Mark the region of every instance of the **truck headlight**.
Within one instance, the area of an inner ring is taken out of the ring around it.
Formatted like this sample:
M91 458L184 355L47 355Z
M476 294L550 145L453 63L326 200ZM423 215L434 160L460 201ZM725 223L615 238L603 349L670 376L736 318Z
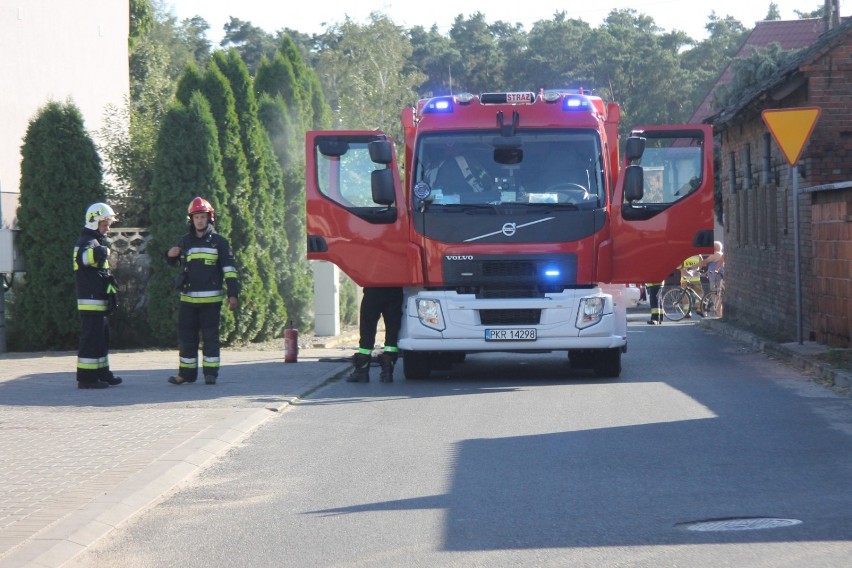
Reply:
M583 329L598 323L602 318L606 302L604 297L600 296L581 298L579 306L576 324L577 329Z
M434 299L416 299L417 316L422 324L430 328L440 331L444 330L445 326L441 309L440 302Z

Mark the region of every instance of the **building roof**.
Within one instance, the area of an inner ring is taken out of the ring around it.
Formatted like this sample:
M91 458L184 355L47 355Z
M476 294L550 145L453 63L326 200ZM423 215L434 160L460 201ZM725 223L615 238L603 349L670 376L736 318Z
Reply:
M848 36L852 31L852 18L844 20L836 27L822 34L817 40L807 47L802 49L791 62L767 79L757 84L752 88L742 93L739 99L724 109L719 110L714 114L707 117L703 122L710 122L714 124L725 124L756 100L771 92L784 86L788 89L800 84L804 81L799 70L802 66L806 65L837 45L848 40Z
M733 59L750 57L753 49L763 49L774 43L778 43L782 49L786 51L803 48L812 45L824 30L824 21L820 17L811 19L761 21L756 23L755 27L743 42ZM718 86L729 83L734 76L731 61L708 92L687 123L700 123L719 110L713 106L713 93Z

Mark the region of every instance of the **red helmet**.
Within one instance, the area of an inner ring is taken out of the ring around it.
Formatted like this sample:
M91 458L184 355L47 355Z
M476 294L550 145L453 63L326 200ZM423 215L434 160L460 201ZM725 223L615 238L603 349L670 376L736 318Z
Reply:
M191 220L192 214L199 212L204 212L208 213L210 222L215 222L215 215L213 207L208 201L201 197L195 197L188 206L188 220Z

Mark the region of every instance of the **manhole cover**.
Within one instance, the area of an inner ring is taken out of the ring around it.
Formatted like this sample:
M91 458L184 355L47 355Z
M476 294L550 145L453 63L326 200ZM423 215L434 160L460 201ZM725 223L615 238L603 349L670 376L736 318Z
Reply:
M718 519L703 521L699 521L679 524L678 526L691 531L711 532L717 531L757 530L787 527L802 524L801 520L794 519L774 518L759 517L755 518L736 518Z

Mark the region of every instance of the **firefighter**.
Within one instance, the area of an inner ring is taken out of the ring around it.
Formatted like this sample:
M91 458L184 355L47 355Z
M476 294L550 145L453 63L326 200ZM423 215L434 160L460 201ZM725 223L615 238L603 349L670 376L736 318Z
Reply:
M662 325L664 313L660 302L661 298L659 293L662 288L662 282L657 282L653 283L646 283L645 286L651 311L651 318L646 322L650 325Z
M385 340L382 352L379 357L381 382L392 382L394 369L398 356L397 343L402 321L402 312L403 292L401 287L365 287L360 307L359 330L360 334L358 351L353 358L353 369L346 382L369 382L369 371L379 318L383 318L385 325Z
M701 283L701 276L699 270L703 259L701 255L693 255L684 260L679 267L683 279L687 284L696 294L700 299L704 293ZM694 309L698 314L704 316L699 305ZM689 313L685 317L692 317Z
M79 389L102 389L120 384L122 380L110 371L108 358L109 344L109 332L108 315L117 305L117 284L109 269L109 251L106 235L116 218L115 212L107 203L93 203L86 211L84 228L74 247L73 268L75 274L77 303L81 324L77 361L76 376Z
M181 237L176 245L166 251L166 260L171 266L182 265L183 270L175 285L180 291L180 304L178 314L179 369L177 375L169 377L168 382L177 385L196 382L198 370L199 333L203 344L202 352L203 356L202 367L205 384L214 385L219 375L220 357L219 323L222 303L226 300L230 310L236 309L238 303L239 285L234 259L228 240L214 231L215 213L210 203L202 197L195 197L190 203L187 210L188 233Z

